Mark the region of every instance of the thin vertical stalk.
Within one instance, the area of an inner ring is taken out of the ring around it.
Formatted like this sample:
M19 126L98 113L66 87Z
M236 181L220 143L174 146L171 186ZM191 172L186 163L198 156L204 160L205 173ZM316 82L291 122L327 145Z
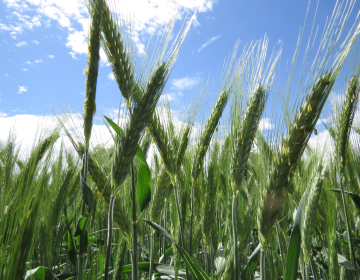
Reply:
M108 230L107 239L106 256L104 276L104 280L106 280L108 279L109 267L110 261L111 247L112 241L113 221L113 211L115 199L115 196L111 196L109 205L108 222Z
M237 210L236 212L237 206L237 197L235 193L233 194L232 209L232 219L233 229L234 247L234 270L235 276L234 280L238 280L239 278L238 256L237 243L237 222L236 224L237 218Z
M182 223L181 214L180 208L178 194L177 187L175 184L174 188L174 192L176 205L178 217L180 229L180 235L182 247L185 249L184 235L183 231L183 227Z
M310 270L309 266L304 263L304 268L305 278L304 276L305 280L309 280L309 270Z
M85 183L87 179L88 163L88 149L86 149L84 154L83 163L83 172L82 177L84 178L80 178L80 180L84 180ZM83 278L83 256L81 253L78 258L78 271L77 278L78 280L82 280ZM84 215L85 213L85 203L86 202L82 201L82 205L81 214ZM75 215L76 217L76 213L75 211Z
M260 252L260 280L266 280L266 271L265 267L266 267L265 255L266 251L263 250L263 247Z
M137 249L137 227L136 206L136 187L135 182L134 167L132 162L131 167L132 187L131 197L132 201L132 242L133 240L132 249L132 278L133 280L137 280L138 278L138 270Z
M180 234L182 246L184 250L186 250L185 245L183 227L181 217L181 213L180 208L178 194L177 187L175 184L174 188L174 192L176 205L178 217L180 229ZM189 279L188 274L188 269L186 266L186 278Z
M88 164L88 149L86 149L84 154L83 165L83 179L85 183L87 182L87 178ZM86 210L85 206L86 206L84 201L82 201L82 209L81 214L84 215L86 211L84 210Z
M280 236L278 228L278 224L276 222L275 224L276 228L277 236L279 247L280 252L282 261L282 264L283 272L285 271L284 260L282 248L281 243Z
M347 226L348 240L351 253L352 260L354 265L354 269L356 277L357 280L358 278L358 276L356 272L357 268L355 254L352 237L348 214L347 211L347 207L344 192L341 175L340 176L340 182L342 197L343 202L344 206L344 210L346 219Z
M154 255L154 233L152 232L150 232L150 258L149 275L149 280L153 279L152 278L153 269Z
M219 235L221 238L221 212L220 201L218 201L218 221Z
M318 280L316 268L313 262L312 257L311 255L310 260L310 266L312 271L313 277L314 280Z
M190 244L189 253L191 257L192 255L192 248L193 226L193 218L194 202L194 186L192 186L191 189L191 208L190 225Z
M158 250L160 254L161 257L161 252L163 248L162 245L162 237L163 236L159 235L159 245L158 249L159 248ZM159 225L162 225L162 220L163 216L162 213L163 215L163 210L161 210L160 215ZM164 256L165 258L165 255Z
M166 244L167 246L166 241L167 241L165 237L164 236L163 251L164 252L163 255L164 253L163 263L166 264ZM166 207L166 203L165 201L164 210L164 229L166 232L166 226L167 216L166 212L167 214Z

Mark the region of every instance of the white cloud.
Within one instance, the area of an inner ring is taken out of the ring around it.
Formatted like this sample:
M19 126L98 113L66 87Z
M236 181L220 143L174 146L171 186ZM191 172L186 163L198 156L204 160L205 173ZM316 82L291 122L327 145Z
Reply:
M85 35L88 34L84 31L75 31L68 36L66 46L70 48L74 54L86 54L88 50L88 45L86 39L87 36Z
M115 80L114 74L111 72L108 74L108 78L111 80Z
M278 38L277 44L283 44L285 42L283 40L279 39Z
M40 63L44 61L41 59L37 60L35 60L35 63Z
M77 54L83 54L87 53L87 36L89 32L89 22L87 9L83 0L50 0L46 1L36 0L4 0L8 8L11 8L15 10L13 14L17 18L19 22L17 31L13 30L13 36L22 32L22 27L31 29L35 26L40 26L42 21L46 26L50 26L50 20L57 22L60 27L68 29L70 33L67 39L66 47L71 48L72 58ZM139 53L144 53L145 49L145 42L139 39L144 39L150 34L169 23L175 16L179 19L182 19L183 15L190 11L199 13L211 11L216 0L159 0L155 1L141 0L135 1L121 1L120 3L110 4L111 11L121 14L124 19L131 20L134 40L138 40L135 45ZM26 15L26 11L30 10L27 4L35 8L38 14L32 17ZM0 28L10 31L15 28L10 26L0 25ZM81 24L81 28L75 28L76 24ZM200 25L195 18L194 25Z
M271 122L270 118L262 118L259 123L259 129L261 132L265 130L272 130L274 129L274 125Z
M2 23L0 23L0 30L10 31L11 29L11 28Z
M31 42L37 45L41 44L38 42L40 41L35 40L34 40Z
M0 112L0 117L6 117L8 115L6 113Z
M77 59L76 54L75 52L69 52L70 56L71 55L73 59Z
M26 64L28 64L32 65L34 64L29 61L27 61Z
M24 41L23 41L21 42L20 42L16 44L14 44L18 47L20 47L28 45L29 44Z
M20 153L22 156L27 157L29 152L40 136L52 131L58 124L58 119L54 116L41 116L25 114L21 114L9 117L7 117L0 112L0 141L7 141L10 131L14 132L16 139L16 143L18 143L21 148ZM72 137L77 141L75 142L82 141L83 137L82 116L79 114L69 114L65 115L59 115L63 120ZM113 143L111 135L107 127L103 124L94 124L92 130L92 135L90 143L91 148L99 144L107 147ZM62 141L67 151L72 151L74 150L71 143L63 130L60 133L60 137L54 147L54 156L59 153L61 143Z
M330 148L332 151L333 145L330 134L328 130L325 130L321 132L318 132L318 135L313 134L313 135L309 140L308 144L311 148L315 149L319 149L321 150L325 148Z
M197 85L199 82L199 78L197 77L190 78L188 77L183 77L185 78L174 79L172 80L172 84L173 88L175 88L181 91L183 90L190 89Z
M52 59L56 56L53 55L46 55L51 59Z
M28 88L29 87L23 86L19 86L19 90L18 94L23 94L21 93L27 92Z
M166 94L162 94L159 100L160 101L167 101L171 102L172 101L176 101L178 99L175 94L171 93L164 93Z
M209 45L213 42L220 38L220 34L219 36L216 36L211 38L201 46L198 50L199 53L201 50Z
M29 70L25 68L21 69L24 71L28 71Z

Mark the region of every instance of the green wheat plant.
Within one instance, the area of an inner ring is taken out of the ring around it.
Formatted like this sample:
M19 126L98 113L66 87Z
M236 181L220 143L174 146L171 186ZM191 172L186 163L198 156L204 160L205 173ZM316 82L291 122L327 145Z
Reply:
M0 279L87 279L91 280L152 279L250 280L255 279L335 279L348 280L358 279L360 212L360 131L358 121L360 84L359 33L358 14L350 30L345 27L355 7L356 0L338 1L321 34L313 27L303 53L301 46L305 32L303 26L285 81L281 80L281 47L268 53L268 37L248 44L240 51L240 41L236 42L229 58L224 60L221 74L217 79L200 82L194 91L195 100L181 112L176 112L162 95L195 15L184 23L178 35L172 38L175 19L151 37L144 56L137 55L128 19L125 14L115 12L116 4L110 1L90 0L87 4L91 21L85 82L84 114L68 109L56 115L59 125L45 134L39 129L37 140L29 150L20 145L13 131L5 142L0 142ZM96 97L104 94L97 85L100 48L103 48L119 89L120 102L118 117L96 113ZM304 56L299 72L297 62L302 52ZM101 118L106 133L98 130ZM329 109L331 100L335 105L333 110Z

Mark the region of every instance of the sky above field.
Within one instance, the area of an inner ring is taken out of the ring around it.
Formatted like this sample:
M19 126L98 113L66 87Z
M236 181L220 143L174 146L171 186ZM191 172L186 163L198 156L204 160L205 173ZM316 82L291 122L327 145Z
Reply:
M83 73L87 63L87 38L89 27L88 12L83 0L0 0L0 140L7 140L10 128L15 128L19 141L28 141L33 138L42 116L46 116L50 123L55 124L54 111L59 114L66 108L73 108L75 112L82 113L85 88L85 77ZM126 5L126 13L131 16L135 50L141 59L151 34L170 22L177 12L177 19L173 33L176 35L187 15L191 16L197 11L196 17L185 41L180 50L178 60L174 67L164 92L174 110L180 110L193 100L198 83L210 79L218 80L225 58L229 56L236 42L240 40L239 50L243 49L245 45L263 38L266 34L268 41L268 57L273 50L282 49L282 54L277 74L286 77L286 64L291 62L297 44L300 28L304 23L306 12L309 6L308 20L304 35L304 43L308 40L318 1L311 1L310 7L307 1L269 0L159 0L155 1L133 0ZM102 51L97 90L97 112L114 117L119 107L120 94L105 55ZM327 18L333 11L336 0L320 0L314 27L318 26L321 34ZM355 5L344 31L346 35L354 23L355 17L360 9L359 0ZM273 124L268 110L262 124L262 129L273 129ZM214 100L218 92L209 91L208 100ZM304 53L301 49L299 61ZM122 7L119 1L117 7Z

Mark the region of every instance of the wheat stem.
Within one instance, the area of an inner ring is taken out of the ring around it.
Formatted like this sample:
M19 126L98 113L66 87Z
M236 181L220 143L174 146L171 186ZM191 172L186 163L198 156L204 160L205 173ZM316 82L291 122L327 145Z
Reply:
M234 280L238 280L239 274L239 269L238 265L239 265L238 259L238 255L237 244L238 243L237 236L237 225L236 227L237 219L237 202L238 198L236 194L234 193L233 192L232 207L232 218L233 236L234 256L234 270L235 276Z
M113 222L113 214L114 204L116 197L114 196L113 195L110 199L109 209L108 218L108 229L107 238L106 253L106 257L104 275L104 280L106 280L108 279L110 260L111 248L112 244L112 240Z
M132 185L131 191L132 211L132 256L132 279L138 279L138 271L137 248L138 244L137 239L137 225L136 204L136 187L135 180L134 167L132 163L131 165L131 187Z

